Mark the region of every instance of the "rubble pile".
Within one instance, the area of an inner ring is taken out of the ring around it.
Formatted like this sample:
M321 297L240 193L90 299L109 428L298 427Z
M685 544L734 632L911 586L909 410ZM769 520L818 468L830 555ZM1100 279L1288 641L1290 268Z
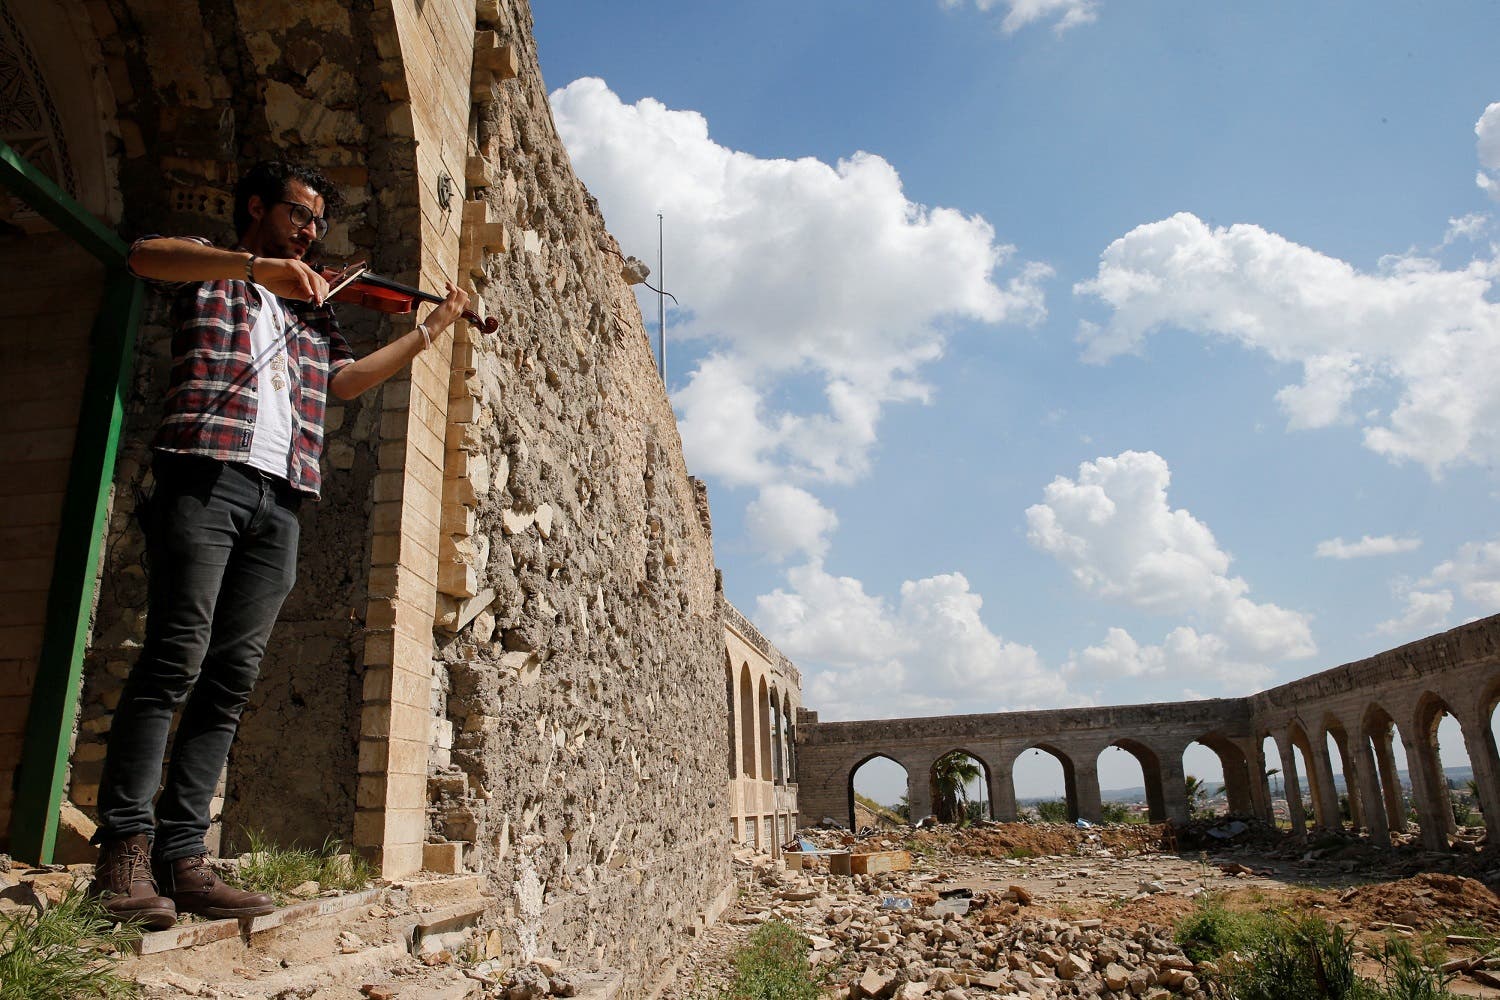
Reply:
M1327 852L1283 840L1267 851L1254 828L1236 830L1216 852L1172 853L1151 849L1164 828L1120 828L998 824L894 831L803 830L798 837L819 852L911 852L911 870L852 876L833 874L830 854L797 855L792 866L747 849L735 856L741 889L738 905L693 944L663 1000L690 1000L719 994L734 978L733 956L757 926L775 920L792 926L810 942L810 964L828 1000L959 1000L1092 997L1121 1000L1207 997L1206 977L1173 941L1173 927L1195 910L1205 892L1255 909L1317 914L1356 935L1367 976L1379 974L1373 958L1388 935L1431 935L1456 926L1500 927L1500 899L1484 881L1432 871L1400 879L1399 868L1418 859L1390 853L1351 876L1336 844ZM1448 966L1481 984L1489 984L1492 939L1450 934ZM1055 841L1057 853L1037 851ZM1462 863L1462 851L1446 857Z
M1073 919L1028 914L1034 894L1020 885L978 892L963 888L941 891L933 874L904 873L841 879L784 872L774 865L759 868L733 922L755 924L778 918L803 932L811 943L811 965L831 970L827 991L834 1000L939 1000L990 997L1205 998L1193 964L1173 941L1170 928L1147 924L1128 929L1107 926L1101 918Z

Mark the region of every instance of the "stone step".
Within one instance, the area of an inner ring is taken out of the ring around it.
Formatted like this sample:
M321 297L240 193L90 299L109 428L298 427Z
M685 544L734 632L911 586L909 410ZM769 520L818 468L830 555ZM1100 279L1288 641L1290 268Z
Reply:
M138 955L150 955L184 948L200 946L223 940L242 937L253 941L254 936L276 928L317 918L338 915L355 908L380 902L384 889L372 889L340 896L310 900L280 908L269 914L247 920L225 919L183 922L167 930L144 934L134 948Z
M147 996L176 997L206 990L202 995L249 997L286 995L286 991L323 998L360 996L358 987L396 977L405 985L422 979L425 992L408 995L468 997L473 982L450 968L424 966L416 957L445 943L454 954L462 952L464 935L482 926L492 900L479 894L482 882L475 876L399 883L340 896L299 902L251 920L190 921L165 931L146 935L121 971L150 986Z

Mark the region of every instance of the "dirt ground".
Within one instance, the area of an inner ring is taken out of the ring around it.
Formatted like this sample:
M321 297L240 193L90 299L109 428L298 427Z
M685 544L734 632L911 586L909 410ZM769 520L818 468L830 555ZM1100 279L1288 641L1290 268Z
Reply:
M971 828L883 829L855 839L842 831L803 832L821 848L850 847L857 851L910 850L913 870L896 877L919 907L935 902L941 893L965 888L992 900L1015 885L1024 890L1025 902L995 902L972 916L980 922L1015 920L1019 914L1076 921L1096 918L1111 928L1171 927L1193 911L1201 894L1212 891L1228 908L1314 913L1352 933L1367 954L1374 955L1388 935L1397 934L1417 944L1441 944L1449 960L1472 964L1448 988L1459 995L1500 998L1500 953L1489 954L1500 935L1500 859L1476 849L1477 836L1461 837L1450 852L1429 852L1407 842L1390 851L1375 850L1353 835L1328 833L1297 842L1284 832L1251 824L1228 839L1210 835L1211 824L1174 829L1161 825L1075 826L1046 824L985 824ZM665 997L695 997L732 975L732 955L765 916L751 897L743 895L739 909L731 909L686 958ZM1368 957L1360 971L1374 977L1379 967ZM754 863L742 857L747 873Z

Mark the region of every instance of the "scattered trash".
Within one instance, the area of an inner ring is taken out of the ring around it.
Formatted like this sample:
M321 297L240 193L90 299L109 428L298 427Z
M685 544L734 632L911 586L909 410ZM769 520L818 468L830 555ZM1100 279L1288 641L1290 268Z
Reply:
M965 897L944 898L933 904L929 909L929 914L935 917L950 913L962 916L968 913L972 900Z
M1234 820L1224 825L1207 829L1207 835L1222 840L1231 839L1245 832L1249 827L1247 823L1239 820Z

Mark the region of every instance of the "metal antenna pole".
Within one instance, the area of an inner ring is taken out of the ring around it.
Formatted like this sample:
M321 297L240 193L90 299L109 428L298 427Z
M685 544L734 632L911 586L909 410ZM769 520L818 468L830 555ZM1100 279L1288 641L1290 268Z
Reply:
M659 375L665 385L666 357L666 335L664 297L664 240L663 215L658 212L659 245L657 277L658 299L659 355Z

